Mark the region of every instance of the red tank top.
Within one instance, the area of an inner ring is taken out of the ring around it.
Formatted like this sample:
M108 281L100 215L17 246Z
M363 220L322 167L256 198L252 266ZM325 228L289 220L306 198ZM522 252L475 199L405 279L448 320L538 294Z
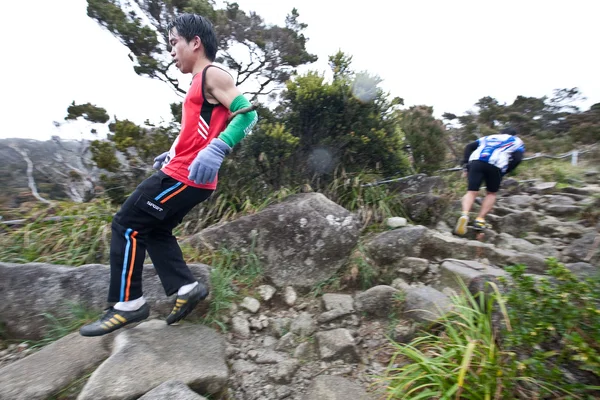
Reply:
M207 69L214 65L209 65L202 72L195 75L192 80L191 86L183 102L182 111L181 132L173 143L161 171L171 177L189 186L208 189L216 189L218 177L211 183L205 184L197 184L188 179L189 172L188 168L195 158L200 150L204 148L225 129L230 111L224 106L220 104L212 104L206 101L204 83Z

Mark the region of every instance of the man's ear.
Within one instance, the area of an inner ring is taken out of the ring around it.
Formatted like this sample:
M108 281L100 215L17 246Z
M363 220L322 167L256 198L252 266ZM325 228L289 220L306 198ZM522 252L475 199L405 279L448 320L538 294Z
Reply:
M193 40L192 38L193 49L196 50L202 49L203 45L201 39L200 40L199 36L194 36Z

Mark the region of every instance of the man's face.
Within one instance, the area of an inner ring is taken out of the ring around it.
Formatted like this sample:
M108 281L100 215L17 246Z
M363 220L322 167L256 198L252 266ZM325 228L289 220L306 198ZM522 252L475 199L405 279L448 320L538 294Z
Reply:
M176 28L173 28L169 33L169 43L172 47L171 54L175 62L176 67L183 73L191 73L193 69L196 56L195 50L201 40L196 37L188 43L185 38L179 35Z

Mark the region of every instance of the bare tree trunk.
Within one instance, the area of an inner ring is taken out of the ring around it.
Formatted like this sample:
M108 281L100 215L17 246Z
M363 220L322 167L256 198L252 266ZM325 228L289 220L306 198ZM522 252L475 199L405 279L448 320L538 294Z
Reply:
M27 164L27 174L29 186L34 197L40 201L47 204L51 205L52 202L44 198L38 193L37 188L33 175L33 164L28 155L25 151L19 148L15 145L10 145L10 147L20 154L23 157Z

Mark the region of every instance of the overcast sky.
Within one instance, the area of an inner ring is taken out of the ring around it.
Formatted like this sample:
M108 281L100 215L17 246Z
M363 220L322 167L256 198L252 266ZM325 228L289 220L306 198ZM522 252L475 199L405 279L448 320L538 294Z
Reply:
M509 104L517 95L534 96L550 95L555 88L579 87L588 100L582 105L586 108L600 100L600 53L598 49L600 0L573 0L569 1L507 0L438 0L434 1L372 0L351 6L347 0L237 0L242 9L255 11L269 23L283 24L286 14L294 7L298 8L301 21L307 23L308 50L320 58L310 69L327 70L327 57L340 49L353 56L355 69L379 75L383 80L382 87L392 95L404 97L406 105L423 104L432 105L437 116L444 112L465 113L479 98L489 95ZM169 119L169 103L178 99L170 87L161 82L140 77L134 73L127 49L86 15L87 0L28 0L26 10L21 2L3 2L0 18L0 42L5 50L0 65L0 137L23 137L44 139L56 133L64 137L77 137L82 127L69 123L57 130L51 122L63 120L70 102L90 102L107 109L109 114L141 123L147 119L156 122Z

